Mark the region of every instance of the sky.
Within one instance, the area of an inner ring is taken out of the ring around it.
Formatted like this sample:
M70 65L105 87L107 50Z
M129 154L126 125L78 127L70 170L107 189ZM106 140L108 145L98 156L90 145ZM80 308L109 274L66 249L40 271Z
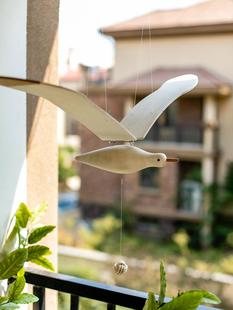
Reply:
M68 55L70 55L70 65L73 70L77 67L78 62L90 66L111 67L114 63L114 41L110 38L100 34L97 30L102 27L117 23L134 17L142 15L150 11L158 9L169 9L185 7L195 3L201 2L204 0L60 0L60 15L59 38L59 66L60 74L62 74L67 70L66 66Z

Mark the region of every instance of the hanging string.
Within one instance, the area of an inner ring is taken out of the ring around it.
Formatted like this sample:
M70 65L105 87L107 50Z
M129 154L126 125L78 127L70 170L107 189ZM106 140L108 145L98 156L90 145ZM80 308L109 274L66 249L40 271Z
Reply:
M119 250L121 258L122 256L122 252L123 234L123 184L123 177L121 177L121 187L120 196L121 194L120 201L120 235ZM128 266L125 261L121 260L117 262L116 262L113 267L114 271L117 275L120 275L126 273L128 270Z
M122 256L122 249L123 233L123 177L121 177L121 186L120 184L121 188L120 195L121 196L120 199L120 246L119 248L120 252L120 256Z
M89 95L89 67L87 67L87 70L85 74L86 74L85 79L85 84L86 92L87 98Z
M137 68L137 72L136 81L134 97L133 106L135 106L136 102L137 95L138 89L139 72L139 61L140 61L142 57L141 58L143 42L144 29L142 25L140 40L140 46L138 50Z
M108 107L107 94L107 76L104 76L104 97L105 109L106 113L108 111Z
M150 73L150 80L151 92L155 91L154 90L153 82L152 61L152 43L151 26L151 16L149 13L148 18L148 29L149 45L149 57Z

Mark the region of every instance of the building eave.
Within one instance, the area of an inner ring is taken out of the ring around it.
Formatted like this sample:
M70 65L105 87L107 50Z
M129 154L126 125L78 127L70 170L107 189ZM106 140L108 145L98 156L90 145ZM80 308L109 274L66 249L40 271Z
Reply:
M89 95L101 95L105 93L107 93L107 95L130 96L134 96L135 94L135 88L113 87L107 87L106 89L103 87L92 87L88 89L88 96ZM232 94L232 90L230 87L226 86L221 86L223 87L215 88L197 88L186 94L183 96L190 97L199 96L212 95L222 97L227 97L231 95ZM141 88L137 89L137 95L140 96L145 96L151 93L153 89L149 88ZM87 93L85 90L80 90L84 93Z
M143 38L150 37L160 37L171 36L190 35L219 34L223 33L227 34L228 33L233 33L233 23L224 23L220 24L212 24L202 25L175 27L157 28L147 29L143 29ZM142 29L122 30L113 30L109 29L103 29L99 31L106 35L114 37L116 39L131 39L140 38L142 34Z

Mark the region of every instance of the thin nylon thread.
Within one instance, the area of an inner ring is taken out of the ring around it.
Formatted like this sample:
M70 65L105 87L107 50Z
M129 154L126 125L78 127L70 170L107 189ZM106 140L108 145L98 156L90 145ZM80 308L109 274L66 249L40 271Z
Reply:
M104 76L104 95L105 109L106 113L108 111L108 107L107 94L107 76Z
M120 252L120 256L122 256L122 249L123 233L123 177L121 177L121 187L120 196L121 194L120 203L120 246L119 248Z
M152 65L152 43L151 26L151 17L149 13L148 18L148 26L149 42L149 62L151 70L150 71L150 76L151 92L155 91L154 90L153 82Z
M144 29L142 26L141 33L140 42L140 46L138 50L138 54L137 69L137 73L136 82L135 89L134 98L133 105L134 107L136 103L136 99L138 88L139 72L139 60L141 59L142 49L143 39Z

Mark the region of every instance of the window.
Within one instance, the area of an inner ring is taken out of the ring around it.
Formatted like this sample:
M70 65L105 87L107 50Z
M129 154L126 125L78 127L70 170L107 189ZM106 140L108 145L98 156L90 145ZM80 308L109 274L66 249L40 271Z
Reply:
M153 125L146 138L146 140L153 141L175 141L176 136L175 138L176 133L175 131L177 120L177 102L174 102L170 107L163 112L154 125Z
M159 169L153 168L149 168L142 170L140 173L140 186L144 188L154 189L158 189L159 187Z

